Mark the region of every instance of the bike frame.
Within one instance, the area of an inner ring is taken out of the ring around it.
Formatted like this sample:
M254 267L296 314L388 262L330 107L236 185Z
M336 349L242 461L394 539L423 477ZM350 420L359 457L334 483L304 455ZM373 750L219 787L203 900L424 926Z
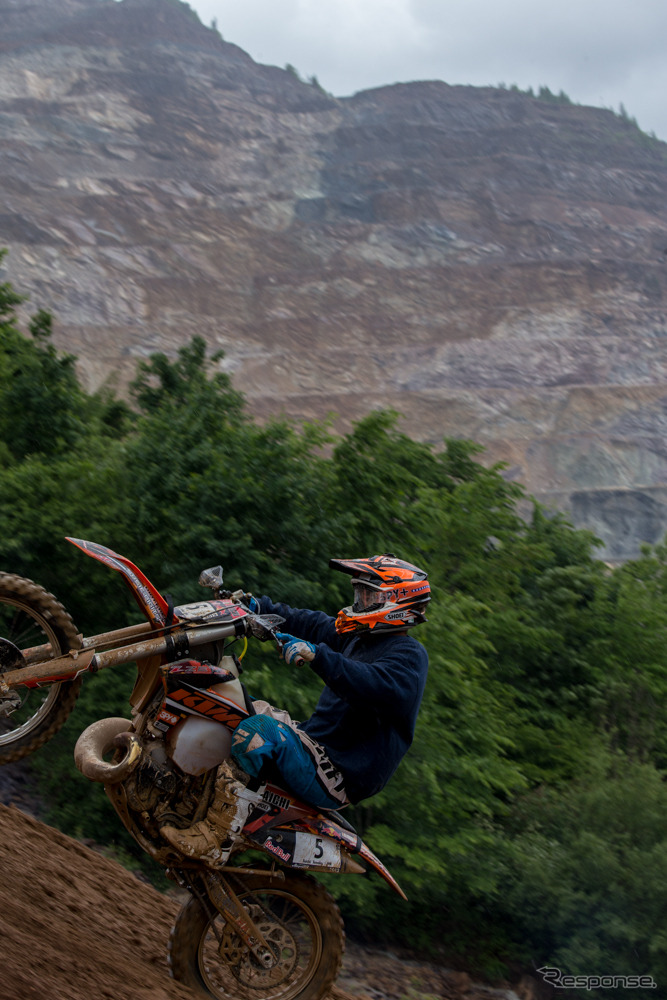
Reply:
M136 713L140 713L153 690L158 670L162 664L187 656L190 649L253 632L253 620L258 622L261 636L268 639L273 632L266 628L267 619L252 615L241 605L229 599L216 599L173 608L138 568L126 558L99 544L69 537L70 542L87 554L121 574L148 621L87 638L81 637L81 647L55 658L48 643L21 651L3 639L13 655L12 669L0 674L0 696L7 696L11 690L20 687L35 688L73 679L81 674L132 662L137 662L138 678L130 699ZM358 836L312 808L275 788L269 793L281 803L273 810L259 815L246 831L259 847L284 862L279 845L271 844L268 834L278 824L309 835L336 842L342 850L365 861L402 897L406 898L400 887L380 861ZM149 853L155 852L136 827L127 811L122 784L108 786L107 791L123 823ZM266 944L261 937L259 941L242 926L242 910L232 918L239 923L239 932L259 955Z

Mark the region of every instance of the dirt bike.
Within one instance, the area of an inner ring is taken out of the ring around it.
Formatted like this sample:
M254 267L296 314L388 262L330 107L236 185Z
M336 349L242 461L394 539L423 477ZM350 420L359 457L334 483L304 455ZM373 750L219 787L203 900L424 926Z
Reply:
M241 794L247 806L245 824L226 864L218 869L181 855L160 836L161 826L187 827L206 815L218 766L229 759L233 729L256 710L239 678L248 638L276 642L282 618L251 613L243 594L224 591L221 566L202 571L199 582L213 591L209 600L174 607L128 559L96 543L69 538L82 551L123 575L147 622L87 638L80 636L66 610L52 595L28 579L0 574L0 763L20 759L51 738L72 710L84 674L130 662L137 663L137 677L130 699L132 719L110 718L89 725L77 742L74 761L85 776L102 784L120 819L139 844L190 897L178 914L170 939L169 959L172 976L207 997L264 1000L321 1000L339 973L344 943L342 919L330 894L306 872L367 874L372 869L405 899L404 892L340 813L315 809L275 783L251 782Z

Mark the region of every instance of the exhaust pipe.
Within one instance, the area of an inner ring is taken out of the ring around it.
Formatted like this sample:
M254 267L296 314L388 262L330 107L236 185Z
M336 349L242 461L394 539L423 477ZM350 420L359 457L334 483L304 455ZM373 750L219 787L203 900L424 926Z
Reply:
M74 758L77 768L90 780L108 784L116 784L126 779L138 764L143 751L142 745L137 735L128 731L132 724L128 719L116 717L101 720L90 725L78 738L74 751ZM114 749L124 750L124 754L121 760L114 764L105 761L103 756Z

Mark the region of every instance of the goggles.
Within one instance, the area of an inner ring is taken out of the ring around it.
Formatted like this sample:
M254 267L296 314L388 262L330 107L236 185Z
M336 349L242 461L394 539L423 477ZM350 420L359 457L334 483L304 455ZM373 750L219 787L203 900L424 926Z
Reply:
M353 612L358 613L366 611L371 611L381 607L387 602L387 593L363 580L355 579L352 583L354 594L354 602L352 608Z

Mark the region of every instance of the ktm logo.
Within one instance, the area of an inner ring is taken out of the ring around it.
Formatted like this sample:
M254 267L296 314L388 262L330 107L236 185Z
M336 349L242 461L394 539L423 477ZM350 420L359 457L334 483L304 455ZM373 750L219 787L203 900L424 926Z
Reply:
M225 724L231 728L235 728L238 724L247 714L237 707L188 690L183 687L169 694L168 700L174 701L186 708L213 720Z

